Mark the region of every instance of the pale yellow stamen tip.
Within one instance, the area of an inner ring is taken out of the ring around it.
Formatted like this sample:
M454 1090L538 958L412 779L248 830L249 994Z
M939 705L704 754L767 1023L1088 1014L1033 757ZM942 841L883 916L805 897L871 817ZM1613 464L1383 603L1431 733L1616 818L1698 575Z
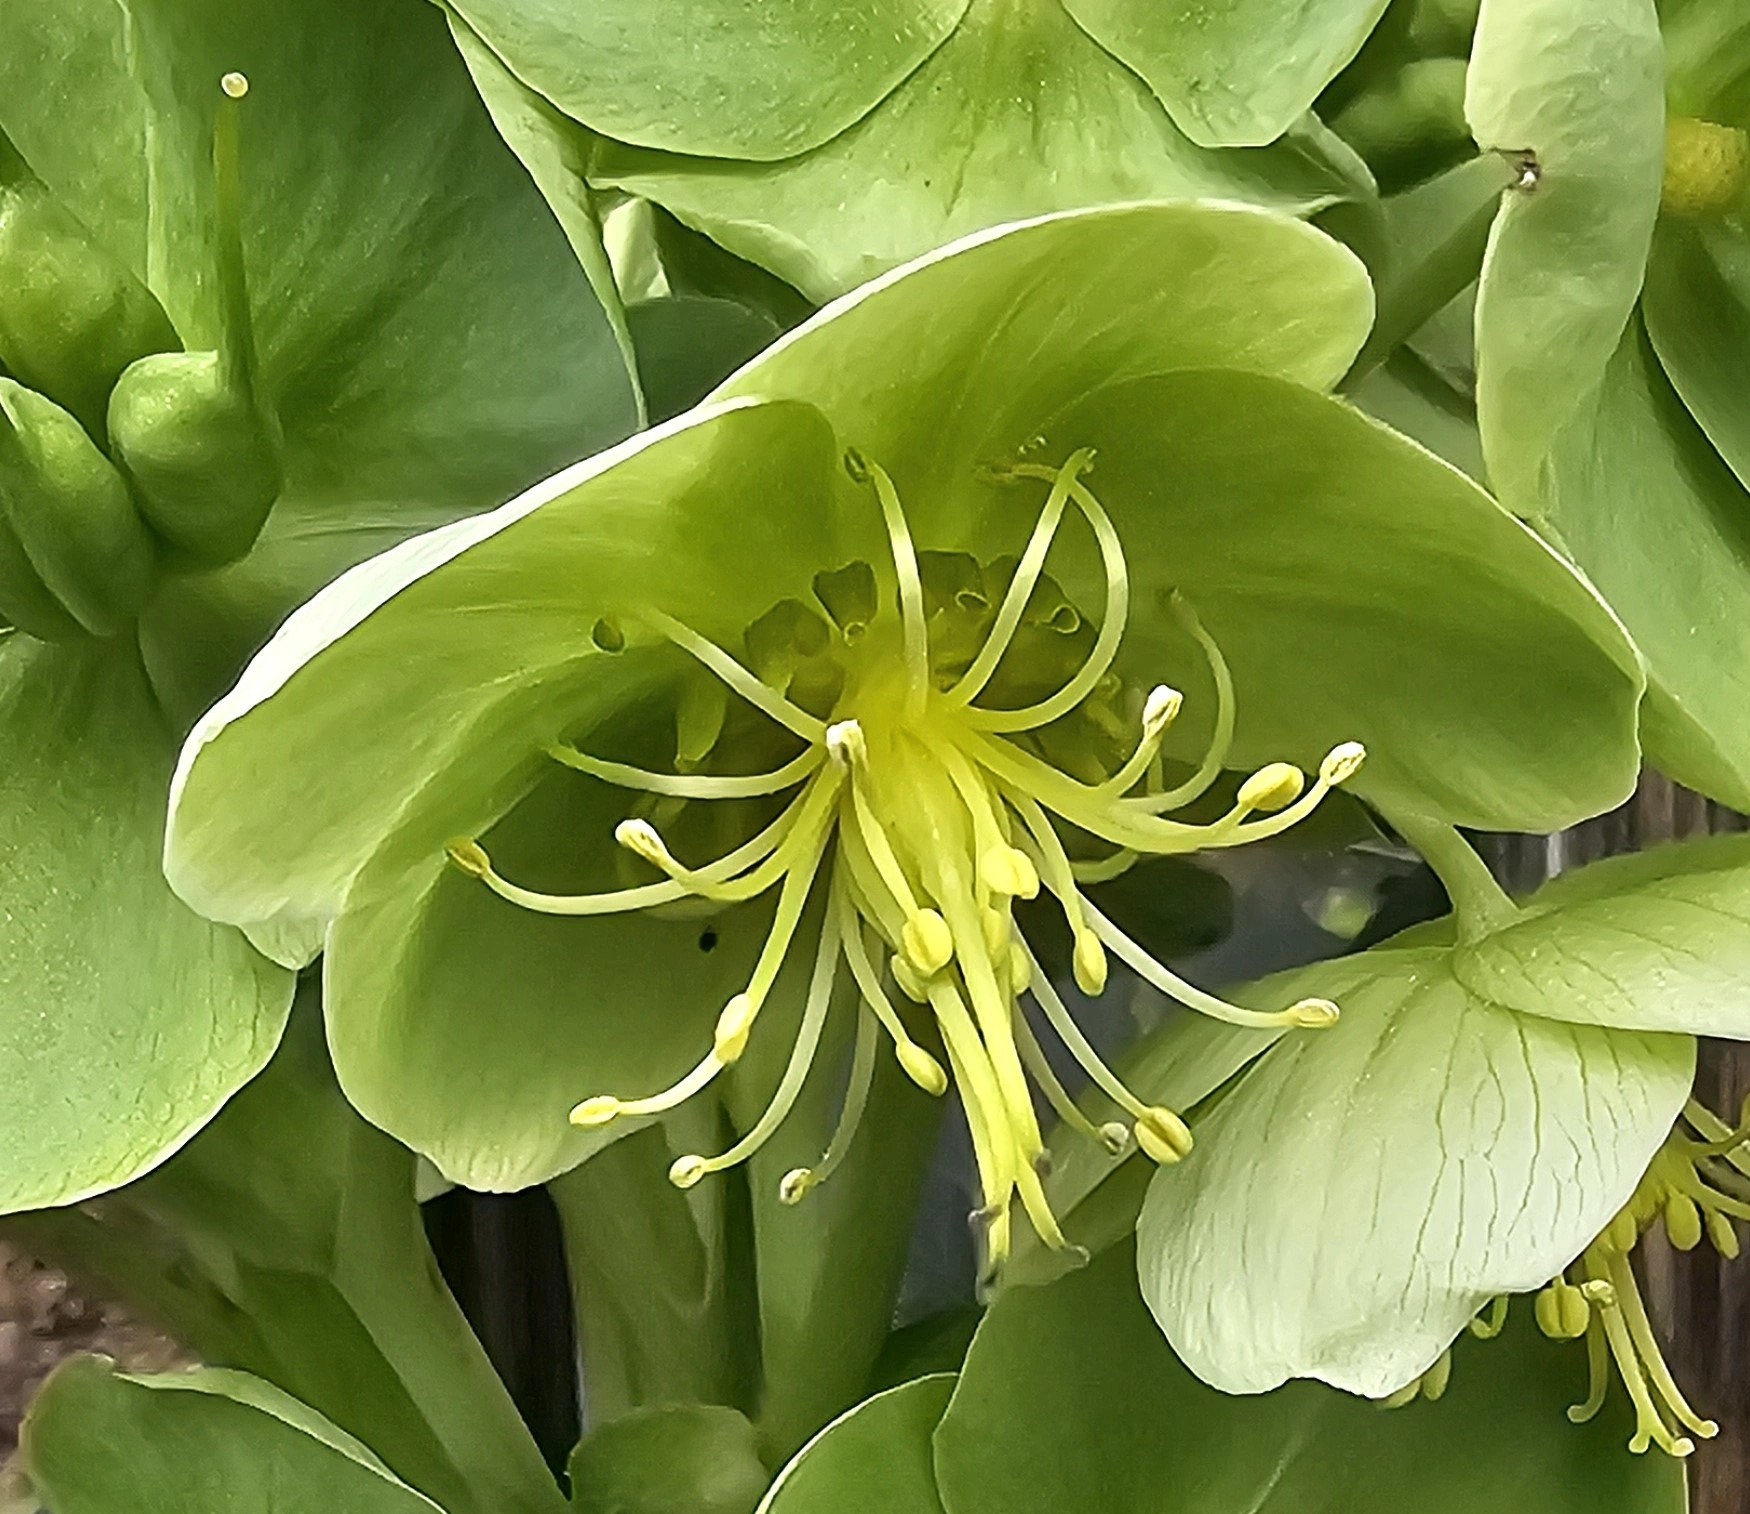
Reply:
M1704 1216L1709 1239L1715 1250L1728 1260L1736 1257L1740 1250L1739 1240L1734 1226L1730 1218L1719 1211L1709 1209Z
M592 1128L606 1125L619 1116L622 1110L622 1101L613 1096L603 1095L589 1098L579 1103L570 1111L569 1122L579 1127Z
M1032 979L1032 962L1026 949L1017 941L1009 944L1006 955L1008 983L1010 996L1017 999L1029 989Z
M460 870L476 878L483 878L492 870L487 852L472 838L460 838L447 843L446 853L452 863Z
M1538 1293L1534 1305L1534 1315L1540 1330L1548 1337L1558 1340L1572 1340L1584 1335L1590 1322L1591 1310L1587 1295L1579 1288L1558 1279Z
M1134 1126L1138 1146L1150 1159L1161 1165L1172 1165L1184 1159L1193 1148L1193 1135L1183 1119L1173 1111L1160 1106L1147 1108Z
M678 1157L671 1165L668 1172L669 1181L677 1188L689 1189L697 1184L709 1171L707 1159L697 1154L689 1154Z
M1108 964L1104 947L1096 934L1089 930L1082 930L1076 935L1072 957L1073 976L1080 991L1091 997L1101 995L1107 982Z
M993 956L1007 951L1011 936L1009 919L1002 911L990 906L983 906L981 913L981 933L987 952Z
M800 1203L816 1185L818 1180L811 1168L795 1168L784 1174L779 1183L778 1192L781 1204L792 1206Z
M1144 738L1150 741L1158 741L1176 718L1183 707L1184 695L1179 691L1164 684L1152 689L1144 704L1142 723Z
M1111 1121L1103 1124L1096 1129L1101 1143L1113 1157L1123 1156L1130 1144L1130 1129L1120 1121Z
M1611 1283L1603 1279L1591 1279L1579 1285L1579 1291L1583 1297L1602 1308L1614 1307L1616 1300L1616 1291Z
M902 926L901 943L911 966L926 979L941 971L953 958L954 944L952 933L943 917L933 909L922 909L912 914Z
M716 1058L726 1066L734 1064L744 1053L758 1006L745 991L732 997L721 1012L714 1031L714 1045Z
M941 1097L948 1087L948 1077L941 1065L928 1051L911 1041L896 1042L895 1055L901 1066L911 1080L932 1097Z
M659 834L649 822L642 819L626 819L617 825L614 832L615 840L621 847L650 862L659 865L669 860L669 853Z
M1324 1029L1336 1024L1340 1016L1339 1006L1332 1001L1320 998L1308 998L1291 1005L1284 1013L1289 1022L1300 1028L1313 1029Z
M993 893L1029 899L1036 897L1040 887L1038 873L1031 861L1017 849L1005 843L989 847L979 860L979 875L981 880Z
M1366 758L1365 746L1358 742L1345 742L1335 747L1329 752L1320 765L1320 777L1328 785L1335 786L1344 783L1360 769Z
M220 87L225 95L234 100L242 99L247 93L250 86L247 78L242 72L232 71L223 75L220 81Z
M1305 786L1305 777L1299 768L1284 762L1273 762L1257 770L1242 783L1238 793L1238 804L1245 809L1270 812L1282 809L1299 797Z
M827 728L825 740L828 753L841 768L859 765L867 759L867 742L860 724L853 718L833 724Z
M1639 1228L1634 1216L1625 1208L1616 1214L1606 1229L1603 1239L1610 1248L1625 1254L1631 1250L1638 1240Z
M891 971L896 984L906 996L914 1002L921 1004L928 1002L928 988L924 980L903 955L895 954L891 960Z

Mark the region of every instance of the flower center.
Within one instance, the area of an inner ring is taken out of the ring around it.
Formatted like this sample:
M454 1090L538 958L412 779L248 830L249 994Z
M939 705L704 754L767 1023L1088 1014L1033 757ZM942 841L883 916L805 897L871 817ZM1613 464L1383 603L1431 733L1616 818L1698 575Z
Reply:
M598 779L687 803L793 795L779 814L740 847L697 868L680 861L649 818L623 821L615 838L663 880L594 896L539 895L501 878L475 840L452 843L452 860L512 903L547 913L586 916L659 905L690 896L728 906L777 890L770 932L745 987L722 1009L709 1052L670 1088L648 1096L593 1095L571 1111L579 1126L664 1113L701 1090L741 1057L813 899L822 919L804 1011L790 1058L764 1115L727 1151L678 1158L669 1175L682 1188L749 1158L785 1120L809 1075L843 975L858 994L858 1029L843 1114L820 1162L784 1176L781 1197L796 1203L833 1173L857 1129L883 1035L909 1077L933 1095L945 1092L951 1072L967 1114L984 1201L978 1213L990 1272L1007 1256L1015 1200L1048 1245L1068 1248L1041 1183L1045 1155L1034 1090L1068 1126L1118 1155L1133 1141L1155 1162L1177 1162L1191 1150L1191 1132L1176 1112L1141 1101L1107 1066L1079 1028L1015 921L1014 901L1049 894L1069 927L1075 983L1090 996L1104 990L1110 953L1181 1003L1238 1025L1318 1027L1335 1023L1336 1005L1311 999L1271 1015L1243 1010L1182 980L1104 916L1082 892L1145 857L1235 846L1277 835L1297 823L1362 764L1358 743L1334 748L1310 788L1298 767L1273 762L1247 778L1228 813L1205 825L1164 818L1209 791L1226 763L1234 728L1233 683L1217 646L1182 600L1172 611L1205 655L1218 696L1214 740L1195 772L1168 787L1159 747L1183 700L1165 685L1133 695L1113 671L1130 604L1129 576L1113 523L1083 480L1093 456L1084 450L1057 469L1022 463L1000 471L1003 482L1048 486L1041 513L1020 558L984 565L965 553L917 551L893 483L875 462L847 453L846 470L873 493L888 532L894 591L883 596L873 567L859 562L816 575L814 592L824 614L786 600L748 627L741 660L667 615L648 614L648 629L680 647L783 737L793 755L765 773L654 772L555 747L555 758ZM1043 570L1056 535L1072 506L1092 531L1106 573L1105 611L1091 628ZM1095 1127L1071 1100L1042 1049L1036 1016L1128 1120ZM677 766L696 769L715 757L725 719L721 701L703 717L677 712Z

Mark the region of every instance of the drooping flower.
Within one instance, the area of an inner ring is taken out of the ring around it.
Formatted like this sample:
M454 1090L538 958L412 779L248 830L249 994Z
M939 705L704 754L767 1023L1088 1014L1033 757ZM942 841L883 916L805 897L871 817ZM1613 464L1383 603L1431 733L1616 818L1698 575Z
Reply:
M1079 985L1098 989L1109 952L1188 1003L1239 1013L1173 977L1099 911L1097 877L1138 855L1234 844L1285 829L1368 755L1354 785L1472 824L1553 824L1612 800L1631 781L1638 668L1607 610L1560 561L1460 475L1326 395L1367 326L1366 286L1348 253L1298 222L1226 206L1144 205L1057 216L966 240L849 296L750 364L694 411L555 478L494 514L431 533L353 571L297 613L188 742L175 787L166 865L183 895L293 961L325 945L326 1005L338 1073L360 1109L472 1186L513 1187L550 1176L700 1090L723 1093L733 1137L676 1165L683 1184L747 1155L793 1200L838 1160L882 1035L925 1088L957 1082L980 1147L992 1254L1000 1256L1011 1194L1049 1236L1056 1226L1034 1186L1040 1140L1030 1084L1061 1100L1017 1002L1030 992L1044 1021L1101 1077L1010 909L1037 887L1069 925ZM829 1035L841 975L863 1000L847 1113L779 1124ZM1121 1098L1123 1121L1157 1157L1182 1154L1185 1132L1172 1114ZM1248 773L1223 818L1166 818L1225 769ZM1316 1025L1331 1011L1310 1001L1281 1019Z

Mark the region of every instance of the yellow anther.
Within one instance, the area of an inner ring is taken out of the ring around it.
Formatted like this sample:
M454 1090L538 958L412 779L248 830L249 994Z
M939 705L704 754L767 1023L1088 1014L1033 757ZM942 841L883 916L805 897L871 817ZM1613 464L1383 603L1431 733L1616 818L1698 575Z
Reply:
M1181 711L1184 701L1183 693L1169 686L1160 685L1152 689L1145 700L1142 717L1143 736L1146 741L1158 742Z
M1181 1117L1160 1105L1144 1108L1134 1127L1137 1144L1150 1159L1161 1165L1172 1165L1184 1159L1194 1147L1192 1133Z
M1572 1340L1584 1335L1590 1322L1591 1307L1583 1290L1558 1278L1538 1293L1534 1306L1535 1319L1541 1331L1548 1337L1558 1340Z
M446 845L446 852L451 862L460 870L475 878L483 878L492 870L487 852L472 838L457 838Z
M676 1158L669 1168L668 1179L676 1188L688 1189L696 1185L709 1171L709 1164L703 1156L696 1154L688 1154Z
M1097 1133L1101 1143L1111 1156L1118 1157L1124 1155L1130 1146L1131 1134L1129 1127L1119 1121L1109 1121L1097 1127Z
M801 1202L816 1185L817 1180L812 1169L801 1167L786 1172L780 1180L778 1191L781 1204L793 1206Z
M1008 949L1012 933L1009 919L1003 912L986 905L980 912L981 932L986 951L994 957Z
M622 1111L622 1101L614 1096L600 1095L583 1100L572 1109L569 1116L570 1123L579 1127L590 1128L604 1126L619 1116Z
M1006 844L989 847L979 860L979 878L995 894L1032 899L1038 894L1040 886L1038 873L1031 861L1019 850Z
M1032 977L1032 961L1025 947L1018 941L1011 941L1006 952L1007 974L1009 991L1011 998L1018 998L1029 989Z
M1710 1243L1721 1256L1729 1260L1738 1257L1740 1250L1739 1239L1731 1218L1716 1209L1708 1209L1705 1215L1705 1223Z
M1365 747L1360 743L1351 741L1339 744L1329 752L1320 764L1319 775L1323 782L1331 786L1336 786L1348 781L1362 766L1366 757Z
M1082 929L1076 934L1072 956L1073 975L1078 988L1091 998L1102 993L1107 981L1108 967L1105 949L1099 938L1092 930Z
M1661 197L1661 208L1676 215L1697 216L1716 215L1732 209L1742 198L1750 181L1750 135L1738 128L1692 118L1675 117L1667 122L1666 152Z
M954 952L953 935L942 915L933 909L923 908L910 915L901 928L901 942L905 956L913 968L926 980L941 971L952 960Z
M1430 1402L1437 1401L1444 1395L1450 1382L1452 1366L1450 1350L1443 1351L1441 1355L1422 1377L1420 1384L1422 1396Z
M911 1040L895 1042L895 1055L902 1068L915 1084L932 1096L941 1097L948 1087L948 1076L938 1060L926 1050Z
M224 74L220 81L220 87L227 97L234 100L240 100L247 94L250 86L246 75L237 71L231 71Z
M929 998L928 985L902 954L895 953L891 958L890 967L895 983L908 998L919 1004L927 1003Z
M1612 1308L1616 1302L1616 1290L1606 1279L1590 1279L1579 1285L1579 1291L1585 1299L1601 1308Z
M1272 812L1282 809L1299 797L1305 786L1305 776L1299 768L1286 762L1272 762L1254 772L1241 785L1237 796L1239 806L1249 810Z
M1631 1250L1638 1240L1639 1228L1634 1216L1626 1206L1616 1214L1606 1229L1602 1238L1606 1245L1618 1252L1625 1254Z
M1663 1217L1668 1239L1677 1250L1685 1252L1695 1249L1703 1237L1703 1222L1700 1209L1688 1195L1678 1190L1673 1190L1667 1195L1663 1209Z
M714 1033L714 1045L716 1058L726 1066L735 1064L745 1050L751 1029L759 1007L746 992L737 994L730 999L718 1019Z
M1418 1378L1384 1398L1377 1401L1380 1407L1391 1410L1403 1408L1416 1400L1421 1394L1421 1379Z
M829 726L826 731L825 744L830 757L843 768L862 765L867 759L867 742L861 726L855 719L848 719Z
M1340 1007L1330 1000L1319 998L1307 998L1289 1006L1283 1013L1289 1022L1299 1028L1312 1029L1324 1029L1336 1024L1340 1016Z

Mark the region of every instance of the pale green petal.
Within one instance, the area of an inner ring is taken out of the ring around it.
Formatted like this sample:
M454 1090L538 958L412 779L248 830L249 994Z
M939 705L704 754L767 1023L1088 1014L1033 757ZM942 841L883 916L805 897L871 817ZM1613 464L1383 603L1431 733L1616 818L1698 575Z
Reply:
M1531 157L1522 186L1507 190L1483 266L1477 312L1478 404L1484 449L1495 487L1510 504L1525 505L1539 492L1539 469L1558 430L1579 411L1602 376L1638 296L1658 206L1664 159L1663 67L1655 0L1483 0L1467 79L1466 115L1482 148Z
M1263 1392L1293 1377L1312 1377L1368 1397L1389 1394L1426 1370L1489 1297L1538 1287L1575 1257L1628 1198L1690 1092L1695 1042L1684 1036L1607 1031L1514 1014L1467 994L1452 977L1444 951L1374 953L1378 978L1345 994L1342 1019L1331 1030L1298 1033L1273 1047L1196 1128L1197 1150L1184 1164L1155 1175L1139 1226L1139 1269L1145 1298L1179 1356L1206 1382L1229 1392ZM1283 1003L1322 989L1316 966L1273 981L1272 997Z
M1055 413L1109 382L1181 368L1237 368L1327 389L1346 371L1372 320L1372 292L1361 262L1332 238L1288 218L1232 205L1150 204L1070 213L981 234L929 255L839 300L727 380L714 397L804 398L826 412L842 440L861 449L891 472L916 520L949 536L968 528L975 507L991 510L989 492L971 486L976 465L1013 456Z
M825 142L870 110L949 35L967 8L967 0L863 0L853 7L810 0L588 0L466 0L456 8L517 75L591 129L640 145L724 157L781 158Z
M1669 105L1673 113L1700 116L1716 121L1743 124L1750 115L1750 16L1736 0L1666 0L1659 9L1665 49Z
M1527 918L1456 951L1454 973L1471 993L1523 1012L1575 1024L1750 1039L1750 837L1725 836L1659 847L1634 857L1605 861L1566 875L1526 901Z
M9 756L0 776L0 913L8 922L0 966L0 1093L6 1156L0 1163L0 1211L63 1204L124 1183L159 1163L188 1140L273 1054L289 1010L293 979L256 955L236 931L204 922L174 897L159 874L157 854L175 740L155 706L130 646L105 644L49 647L13 632L0 643L0 724L9 734Z
M658 606L728 640L780 596L807 593L813 571L874 545L841 541L830 511L773 511L772 500L809 500L840 475L833 441L818 415L803 405L743 405L696 411L556 476L500 510L419 537L351 571L298 611L188 739L173 788L165 864L174 887L216 919L319 930L337 909L353 876L424 790L450 782L476 806L471 825L483 826L517 797L486 792L539 753L524 723L490 719L505 702L546 686L556 690L544 740L555 739L574 715L565 699L610 704L635 683L647 651L612 662L590 639L597 620ZM277 802L261 805L259 783L272 781ZM437 831L423 843L439 849L452 832Z
M1309 116L1269 149L1223 151L1199 146L1182 133L1144 82L1076 25L1057 0L1019 6L1008 0L975 0L952 36L868 116L811 153L779 162L715 161L604 145L593 169L597 181L648 197L739 255L767 267L817 301L828 299L957 237L1045 213L1121 201L1198 197L1242 201L1300 213L1372 193L1371 178L1357 156Z
M1143 686L1163 678L1188 694L1179 737L1195 746L1208 730L1214 701L1189 647L1166 636L1166 617L1141 610L1177 587L1189 597L1232 666L1239 704L1234 767L1284 758L1312 767L1333 744L1354 739L1367 745L1368 762L1350 785L1360 794L1407 800L1459 824L1514 830L1554 829L1616 804L1631 791L1639 764L1634 722L1642 683L1635 652L1609 609L1560 557L1460 473L1346 405L1271 378L1235 373L1181 373L1114 386L1044 428L1049 458L1092 444L1098 456L1089 480L1123 535L1139 605L1127 643L1127 664ZM1079 603L1091 603L1097 590L1066 563L1059 577Z
M1750 806L1750 499L1667 384L1637 322L1626 333L1592 405L1560 437L1550 462L1544 524L1620 613L1646 660L1650 687L1643 725L1648 757L1672 777L1728 803Z
M1094 38L1145 79L1188 137L1207 146L1260 145L1273 141L1298 118L1359 49L1386 8L1385 0L1237 0L1218 6L1157 4L1155 0L1065 0L1066 9Z
M949 1400L956 1379L949 1373L919 1378L869 1398L826 1426L782 1471L756 1514L943 1514L932 1465L931 1434Z
M102 1358L76 1357L54 1374L35 1401L23 1430L24 1455L38 1489L60 1514L326 1514L341 1508L352 1514L441 1514L440 1507L397 1478L368 1448L264 1380L216 1368L144 1377L121 1374Z
M771 1480L759 1458L753 1425L737 1410L713 1404L675 1404L643 1408L592 1429L571 1455L568 1470L573 1491L572 1514L733 1514L751 1514Z

